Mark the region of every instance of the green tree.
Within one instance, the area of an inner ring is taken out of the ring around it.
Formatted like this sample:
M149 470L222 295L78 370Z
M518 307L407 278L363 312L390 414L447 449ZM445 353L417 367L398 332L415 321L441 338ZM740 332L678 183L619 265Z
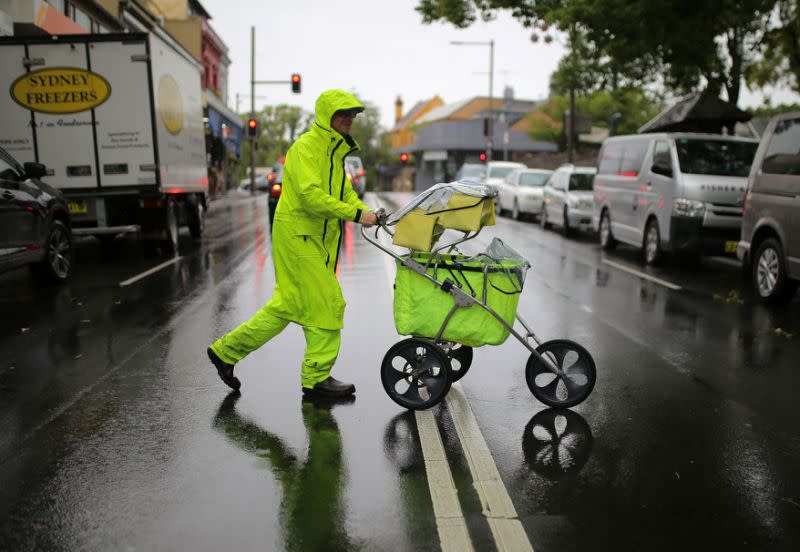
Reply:
M374 187L377 182L377 168L382 163L387 163L389 158L388 145L382 138L384 131L380 124L380 109L371 102L359 99L365 107L365 111L360 114L355 118L350 134L357 140L361 149L357 154L361 159L367 174L367 183L370 188Z
M616 134L636 133L637 129L656 115L663 109L663 104L659 98L641 88L627 87L611 91L601 90L576 98L576 109L579 114L591 116L593 126L609 128L612 115L617 114ZM563 115L567 111L569 103L566 95L552 95L549 100L530 115L531 127L529 134L532 139L550 141L563 146Z
M275 106L266 106L254 116L259 122L260 131L257 141L255 164L260 167L271 166L281 157L285 154L291 144L304 132L310 128L314 120L314 116L304 111L300 107L283 104ZM249 178L249 170L250 140L245 139L242 148L242 162L240 166L240 178ZM243 115L243 122L247 121L250 115Z
M766 33L764 39L764 54L762 58L749 66L746 74L749 84L753 85L762 86L769 84L782 84L788 86L794 91L800 93L800 11L797 0L779 0L774 13L771 27Z
M737 104L742 78L756 60L769 24L770 13L777 0L604 0L600 2L592 0L420 0L416 9L422 16L423 22L446 21L460 28L468 27L479 16L486 21L493 18L498 11L507 10L526 27L541 23L552 24L564 31L579 32L585 45L583 57L588 54L595 63L585 65L581 78L602 76L594 80L611 89L621 85L644 84L661 78L673 91L695 90L704 84L713 91L725 90L729 101ZM561 77L568 78L570 64L565 64ZM570 40L576 53L575 42Z

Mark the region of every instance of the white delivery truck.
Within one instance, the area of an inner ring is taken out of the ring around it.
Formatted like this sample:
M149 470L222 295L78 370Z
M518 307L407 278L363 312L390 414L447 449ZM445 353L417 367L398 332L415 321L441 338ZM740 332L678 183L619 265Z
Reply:
M195 238L202 234L208 187L199 64L167 35L160 37L152 33L0 38L0 145L22 162L31 161L44 164L48 170L47 182L63 191L68 201L75 234L90 234L108 238L125 232L139 232L162 239L171 251L177 251L178 228L186 224Z

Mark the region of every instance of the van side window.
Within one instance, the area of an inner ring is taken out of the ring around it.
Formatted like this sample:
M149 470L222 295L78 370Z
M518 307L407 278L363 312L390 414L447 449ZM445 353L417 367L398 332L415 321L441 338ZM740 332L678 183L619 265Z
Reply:
M800 118L781 121L777 124L766 153L762 167L763 172L773 174L800 175Z
M619 172L623 150L621 145L615 144L609 144L604 147L601 152L598 164L598 173L607 174L616 174Z
M655 146L653 156L652 164L661 166L667 168L672 168L671 158L669 144L664 141L658 141Z
M645 155L647 151L648 143L641 141L633 141L625 145L626 146L619 172L622 176L638 176L644 160Z

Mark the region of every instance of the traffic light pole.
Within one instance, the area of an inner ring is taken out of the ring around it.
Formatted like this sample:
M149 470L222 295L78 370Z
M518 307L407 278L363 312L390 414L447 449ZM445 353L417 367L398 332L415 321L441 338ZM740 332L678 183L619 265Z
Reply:
M251 87L250 91L251 101L251 117L255 117L255 39L255 27L251 25ZM255 149L257 137L250 137L250 190L252 195L256 194L255 163Z
M250 94L251 104L250 117L256 118L255 105L256 96L255 93L255 84L291 84L293 93L300 93L301 82L300 73L293 74L291 80L265 80L257 81L255 78L255 27L251 25L251 67ZM250 137L250 176L251 194L256 194L255 157L256 144L258 137L258 131L255 136Z

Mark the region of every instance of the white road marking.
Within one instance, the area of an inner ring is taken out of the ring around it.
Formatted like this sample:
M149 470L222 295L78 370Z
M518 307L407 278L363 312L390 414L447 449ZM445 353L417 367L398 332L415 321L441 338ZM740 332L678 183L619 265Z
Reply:
M445 400L449 408L481 502L483 514L486 518L498 550L534 551L518 518L510 498L472 412L459 384L454 384ZM434 416L430 410L414 412L421 444L432 503L442 550L449 551L473 550L453 478ZM382 252L384 256L386 273L390 287L393 286L396 268L394 259ZM379 240L384 247L393 248L385 232L379 232Z
M676 291L684 288L676 284L657 278L624 265L624 264L618 263L603 258L603 263L642 278Z
M158 265L146 271L124 281L120 282L120 287L125 287L134 283L164 268L181 260L182 258L181 256L177 256L172 259Z
M454 383L446 398L446 402L450 412L472 476L474 485L481 502L483 515L487 518L498 551L534 551L515 509L472 411L459 383Z
M440 545L443 551L452 551L473 550L471 541L458 497L457 491L434 416L430 410L415 412L417 427L424 459L426 474L440 541Z

